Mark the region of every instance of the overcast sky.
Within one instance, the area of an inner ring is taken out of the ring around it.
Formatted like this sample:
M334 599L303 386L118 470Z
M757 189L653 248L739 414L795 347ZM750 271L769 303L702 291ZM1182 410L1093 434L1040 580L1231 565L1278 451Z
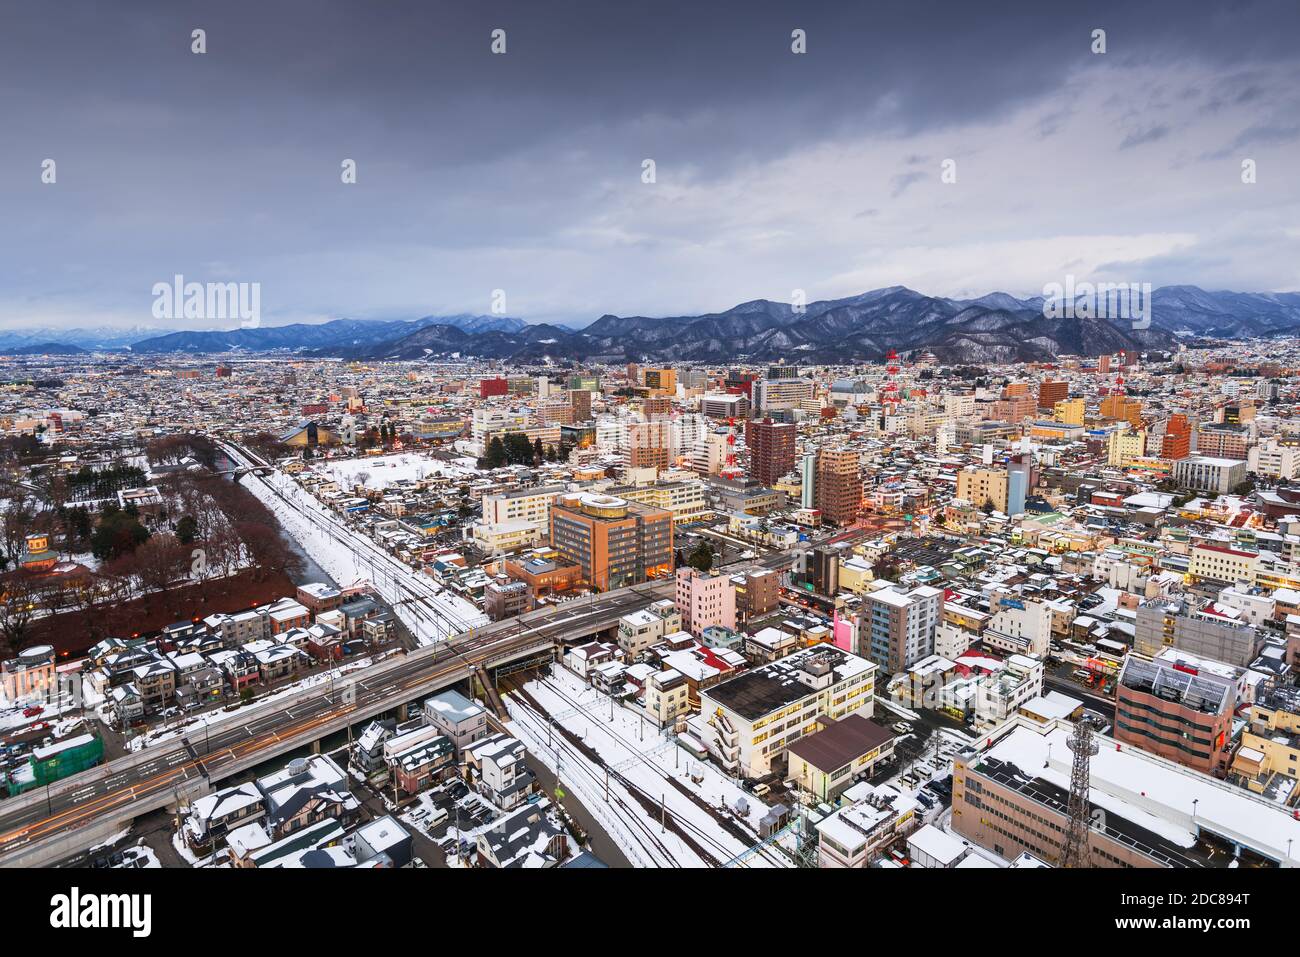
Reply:
M1300 5L1293 0L1091 4L1026 3L596 2L381 1L0 2L0 327L116 324L200 328L213 323L152 318L152 285L181 273L186 280L259 282L264 323L488 312L499 288L510 316L581 325L604 313L666 315L720 310L749 299L832 298L899 283L932 295L1035 294L1066 277L1258 291L1300 290ZM791 30L806 30L807 53L791 53ZM506 54L490 52L492 29L506 30ZM206 30L207 53L191 53L193 29ZM357 183L341 183L343 160L356 160ZM1255 160L1258 182L1242 183L1242 161ZM642 183L642 160L654 159L657 182ZM56 183L41 183L43 160L55 160ZM1091 52L1096 28L1106 30L1104 55ZM944 160L955 161L956 183L941 181Z

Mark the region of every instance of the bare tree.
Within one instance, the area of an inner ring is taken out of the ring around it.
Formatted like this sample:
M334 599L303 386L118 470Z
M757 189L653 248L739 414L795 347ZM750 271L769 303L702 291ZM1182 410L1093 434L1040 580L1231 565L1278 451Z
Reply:
M0 603L0 635L9 654L15 653L20 647L36 609L36 595L33 586L32 576L26 572L20 571L10 575L4 582L3 599Z

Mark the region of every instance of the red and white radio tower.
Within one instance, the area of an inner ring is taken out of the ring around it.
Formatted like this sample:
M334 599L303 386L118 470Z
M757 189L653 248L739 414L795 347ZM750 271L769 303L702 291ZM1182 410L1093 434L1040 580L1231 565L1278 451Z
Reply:
M896 350L891 349L887 356L887 364L886 368L887 380L882 390L883 394L882 403L888 407L888 411L892 412L897 406L899 401L896 377L900 370Z
M721 471L722 476L726 478L735 478L741 473L736 464L735 443L736 445L735 422L734 417L730 417L728 421L730 430L727 437L728 450L725 462L725 466Z

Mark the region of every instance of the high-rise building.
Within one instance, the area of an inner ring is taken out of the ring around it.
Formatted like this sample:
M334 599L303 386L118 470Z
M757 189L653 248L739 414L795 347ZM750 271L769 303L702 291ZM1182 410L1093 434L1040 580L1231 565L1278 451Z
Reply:
M654 393L670 396L675 395L677 383L675 370L668 368L647 368L642 371L644 386Z
M880 588L865 597L859 619L859 646L861 651L887 674L892 675L905 670L916 662L933 654L935 635L940 619L943 590L921 584L908 591L888 586Z
M568 390L568 395L573 414L572 419L574 423L585 422L592 418L592 399L590 391L581 389Z
M1068 399L1069 385L1066 381L1044 381L1039 385L1038 402L1038 409L1043 410L1053 410L1056 402Z
M624 464L625 470L645 468L653 468L659 471L667 469L670 463L671 433L672 423L670 419L664 418L645 421L631 421L627 423L627 443L624 453Z
M750 474L763 485L770 486L793 469L795 456L795 440L796 426L791 423L777 423L768 418L760 421L747 421L746 426L746 444L751 454Z
M816 471L815 501L824 522L836 525L850 525L856 520L861 506L862 484L859 453L843 449L823 449L818 455Z
M1119 391L1107 394L1100 404L1100 412L1103 417L1127 421L1135 428L1142 426L1142 403L1140 399L1131 398Z
M800 504L802 508L810 509L814 507L815 497L816 471L816 453L808 452L801 457L800 465L801 493Z
M640 583L670 573L673 566L673 514L666 510L630 502L622 498L594 493L570 493L559 497L551 506L551 546L567 561L581 568L581 580L602 591Z
M799 408L804 402L814 397L814 384L808 379L796 377L784 377L775 379L764 378L753 383L753 408L764 411Z
M1226 424L1202 424L1196 431L1196 451L1198 455L1213 457L1244 460L1248 458L1249 434L1245 426Z
M1034 460L1031 453L1020 453L1011 456L1008 460L1007 467L1007 515L1024 514L1028 494L1033 485L1033 468Z
M1174 461L1186 458L1190 455L1191 447L1191 429L1189 421L1186 416L1180 413L1172 414L1166 424L1161 450L1161 458Z

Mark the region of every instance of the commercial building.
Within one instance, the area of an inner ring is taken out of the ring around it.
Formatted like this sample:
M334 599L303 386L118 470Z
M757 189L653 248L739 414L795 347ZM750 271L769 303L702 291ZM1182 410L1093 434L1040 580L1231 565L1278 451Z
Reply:
M786 748L793 742L819 729L819 717L834 721L853 713L872 716L875 664L830 645L819 644L798 651L700 692L701 713L688 723L694 733L706 744L727 771L753 778L762 776L786 766Z
M1190 490L1226 494L1246 479L1247 463L1244 459L1215 458L1197 455L1178 460L1174 465L1174 477L1180 487Z
M1288 810L1243 790L1121 742L1097 736L1098 753L1090 759L1090 806L1104 812L1091 818L1087 846L1090 867L1300 867L1300 821ZM1027 852L1046 862L1060 864L1064 848L1073 755L1067 744L1073 727L1066 721L1037 722L1018 716L954 756L952 828L962 836L1008 860Z
M824 722L821 729L799 739L788 746L788 777L801 789L822 803L835 799L859 777L870 774L873 767L893 753L894 738L888 729L858 714L851 714L838 721Z
M548 536L551 503L563 490L563 486L546 486L485 495L482 498L482 519L473 526L472 537L488 554L500 554L543 543Z
M673 566L673 517L671 512L631 502L621 498L594 493L571 493L560 496L551 507L551 546L566 560L581 567L582 581L603 591L643 582L670 572Z
M862 483L859 453L846 449L824 449L819 452L816 467L815 506L820 510L823 522L841 526L851 525L856 519L861 506L862 494Z
M1196 451L1199 456L1228 459L1243 460L1247 459L1250 436L1248 429L1241 425L1205 423L1199 426L1195 432Z
M736 586L730 575L717 572L704 573L693 567L683 566L676 570L676 607L681 617L681 628L696 637L700 637L705 628L719 626L732 630L736 629Z
M1117 687L1114 738L1207 774L1222 775L1226 772L1236 698L1234 676L1224 666L1168 649L1153 659L1134 654L1127 655Z
M757 410L766 411L801 408L804 403L812 400L814 395L814 386L810 380L796 377L783 377L781 378L764 378L753 382L753 407Z
M624 468L625 474L639 469L653 469L656 474L667 469L671 463L672 421L668 418L657 418L653 420L628 422L626 428L627 444L624 450Z
M795 439L797 427L793 423L775 422L769 418L759 421L747 421L745 441L751 456L750 474L760 483L770 486L793 469L795 460Z
M706 520L712 517L713 510L709 502L706 483L699 480L659 481L639 486L620 486L609 488L607 493L635 502L668 511L672 514L675 527Z
M1211 602L1197 603L1190 599L1155 599L1139 604L1135 619L1134 650L1145 657L1153 658L1166 648L1174 648L1192 655L1245 668L1257 657L1262 640L1257 630L1240 619L1240 612Z

